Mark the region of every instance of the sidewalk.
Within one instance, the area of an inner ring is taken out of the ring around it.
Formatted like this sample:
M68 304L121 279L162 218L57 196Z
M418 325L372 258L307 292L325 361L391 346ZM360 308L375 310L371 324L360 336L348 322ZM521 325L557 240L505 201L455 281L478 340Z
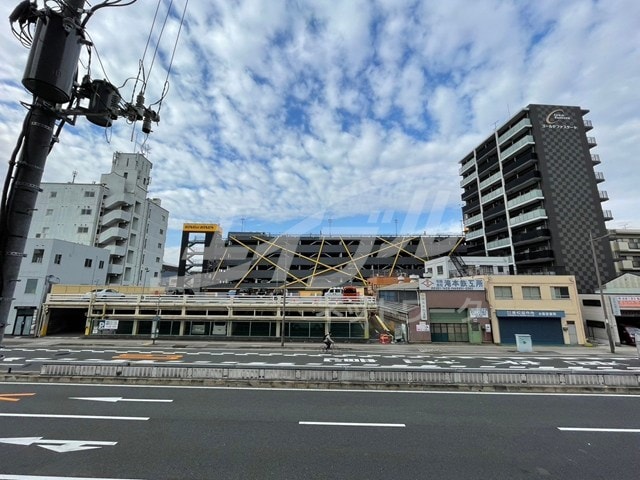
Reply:
M610 351L609 345L581 346L571 346L549 345L533 346L533 352L518 352L515 345L499 345L489 344L475 345L460 343L405 344L401 343L392 344L368 343L343 343L338 340L336 344L340 352L361 352L365 353L447 355L494 356L570 356L639 357L636 347L625 345L616 346L614 355ZM278 340L266 342L184 339L171 340L157 339L154 345L151 339L133 339L101 338L78 336L51 336L42 338L24 337L5 337L1 345L5 348L44 348L48 347L63 348L132 348L173 349L209 349L213 350L228 349L268 349L274 351L299 351L320 350L320 342L294 342L286 341L283 348Z

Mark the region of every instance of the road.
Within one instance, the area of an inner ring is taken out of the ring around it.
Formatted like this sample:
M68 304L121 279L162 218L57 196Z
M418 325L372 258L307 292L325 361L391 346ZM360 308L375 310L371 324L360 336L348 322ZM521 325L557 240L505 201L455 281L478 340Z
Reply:
M333 354L322 354L320 348L292 351L261 349L214 349L200 350L196 349L126 348L115 348L89 347L85 348L37 347L7 347L2 350L5 356L0 362L0 369L5 372L10 368L15 372L38 371L43 363L73 362L80 363L162 364L208 366L254 366L271 365L281 367L332 367L336 366L370 368L388 367L407 369L433 370L452 368L467 368L525 370L628 371L640 371L640 359L627 356L553 356L536 354L526 355L459 355L410 353L375 353L360 351L341 350Z
M640 396L418 392L246 389L195 387L162 387L1 383L0 396L0 480L47 480L75 478L168 480L173 479L402 479L546 479L636 479L640 470Z

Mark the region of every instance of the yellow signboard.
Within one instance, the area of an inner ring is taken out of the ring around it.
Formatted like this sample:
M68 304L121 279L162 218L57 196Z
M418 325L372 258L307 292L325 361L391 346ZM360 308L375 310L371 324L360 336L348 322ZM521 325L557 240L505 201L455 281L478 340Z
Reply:
M183 226L183 231L192 232L214 232L221 231L219 224L208 224L188 223L184 223Z

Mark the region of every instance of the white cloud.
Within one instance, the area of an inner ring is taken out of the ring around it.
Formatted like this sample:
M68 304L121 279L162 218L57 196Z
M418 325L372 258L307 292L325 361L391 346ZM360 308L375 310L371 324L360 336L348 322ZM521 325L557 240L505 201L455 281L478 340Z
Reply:
M640 143L637 85L640 81L640 32L635 24L640 15L640 2L629 0L454 1L441 2L400 0L354 1L239 0L232 2L190 2L169 78L169 89L160 109L161 120L147 140L139 128L120 119L106 132L80 118L75 126L66 126L46 165L45 181L71 181L74 169L80 182L98 181L100 173L109 172L113 151L137 151L145 140L153 166L151 192L170 213L172 240L185 221L219 221L225 229L238 228L243 217L248 226L272 232L278 225L319 230L326 227L326 219L359 219L352 231L388 228L395 216L404 230L459 231L460 195L457 161L511 114L531 103L571 104L590 109L602 165L607 181L600 187L608 191L615 221L608 224L640 227L635 190L640 171L630 167ZM155 2L140 1L128 7L100 9L87 25L100 57L92 56L91 77L103 78L102 68L128 101L131 97L155 11ZM8 160L26 110L16 102L31 100L20 84L28 53L6 29L0 29L0 147ZM160 100L185 0L173 1L174 14L166 24L157 55L155 51L168 2L163 2L145 58L146 104ZM169 244L165 259L177 264L176 244ZM0 15L6 18L17 2L1 2Z

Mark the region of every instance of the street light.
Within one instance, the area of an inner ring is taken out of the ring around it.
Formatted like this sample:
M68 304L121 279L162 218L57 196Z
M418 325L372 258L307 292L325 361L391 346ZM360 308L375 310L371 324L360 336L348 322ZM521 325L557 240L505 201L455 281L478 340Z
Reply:
M589 237L592 253L599 293L605 321L605 327L607 335L611 353L615 353L615 346L612 335L611 326L609 319L605 302L599 269L594 242L601 239L609 237L609 234L597 237L592 236L591 232L589 232Z
M147 267L145 267L143 271L143 294L146 287L146 278L148 271L149 273L149 268Z
M60 279L54 275L47 275L45 278L45 282L43 288L43 292L40 304L38 315L38 319L36 323L36 328L34 332L34 337L41 337L41 330L43 329L44 317L44 306L47 296L50 292L52 285L60 283Z

